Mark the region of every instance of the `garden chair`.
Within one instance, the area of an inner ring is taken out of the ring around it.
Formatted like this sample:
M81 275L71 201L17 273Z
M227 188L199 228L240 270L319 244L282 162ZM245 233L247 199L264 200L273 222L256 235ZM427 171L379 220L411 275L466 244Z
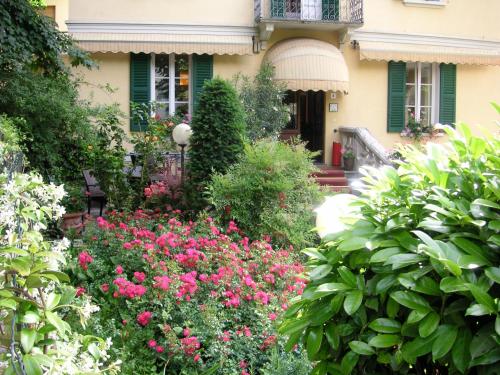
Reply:
M100 211L99 216L102 216L104 206L106 202L106 195L101 189L96 179L89 170L84 170L83 173L85 181L86 187L86 191L88 207L88 214L90 214L92 201L98 201L100 206Z

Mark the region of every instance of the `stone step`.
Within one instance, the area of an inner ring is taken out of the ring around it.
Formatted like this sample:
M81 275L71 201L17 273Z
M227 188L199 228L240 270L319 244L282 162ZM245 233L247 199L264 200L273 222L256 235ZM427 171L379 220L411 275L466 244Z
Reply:
M330 191L330 192L341 193L351 194L352 192L351 188L348 186L340 186L324 185L323 188Z
M317 177L344 177L345 175L344 171L339 169L333 169L327 168L329 169L324 168L326 169L320 169L322 170L313 173L312 176Z
M316 177L316 180L318 184L323 186L327 185L334 186L348 186L348 182L347 178L343 177Z

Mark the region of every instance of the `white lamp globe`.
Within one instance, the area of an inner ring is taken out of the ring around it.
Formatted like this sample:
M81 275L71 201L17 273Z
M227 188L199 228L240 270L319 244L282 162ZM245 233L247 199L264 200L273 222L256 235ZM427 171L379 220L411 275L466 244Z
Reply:
M182 123L175 126L172 133L172 136L176 144L177 144L181 146L185 146L189 144L189 140L192 134L192 132L191 128L188 124L184 123Z
M348 228L344 222L345 219L356 217L359 212L359 207L353 206L351 204L357 197L351 194L337 194L335 195L326 197L325 202L320 206L314 210L317 216L316 219L316 228L320 237L323 238L328 235L338 233Z

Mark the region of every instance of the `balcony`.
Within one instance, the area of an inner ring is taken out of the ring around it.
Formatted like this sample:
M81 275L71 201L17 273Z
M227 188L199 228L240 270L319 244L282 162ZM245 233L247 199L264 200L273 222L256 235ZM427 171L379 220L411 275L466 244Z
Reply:
M340 29L350 27L360 27L363 23L363 0L255 0L254 5L255 19L258 24L271 24L281 27L296 28L304 27L315 28Z

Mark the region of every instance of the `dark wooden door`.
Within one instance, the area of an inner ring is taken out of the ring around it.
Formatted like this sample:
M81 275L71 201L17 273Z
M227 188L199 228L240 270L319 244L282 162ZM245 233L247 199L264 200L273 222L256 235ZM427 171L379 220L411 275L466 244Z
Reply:
M290 122L281 135L281 139L286 140L299 136L303 141L307 143L307 148L312 151L318 151L322 153L315 158L319 162L323 161L324 139L324 92L305 91L288 91L286 96L285 101L289 106L291 118Z

